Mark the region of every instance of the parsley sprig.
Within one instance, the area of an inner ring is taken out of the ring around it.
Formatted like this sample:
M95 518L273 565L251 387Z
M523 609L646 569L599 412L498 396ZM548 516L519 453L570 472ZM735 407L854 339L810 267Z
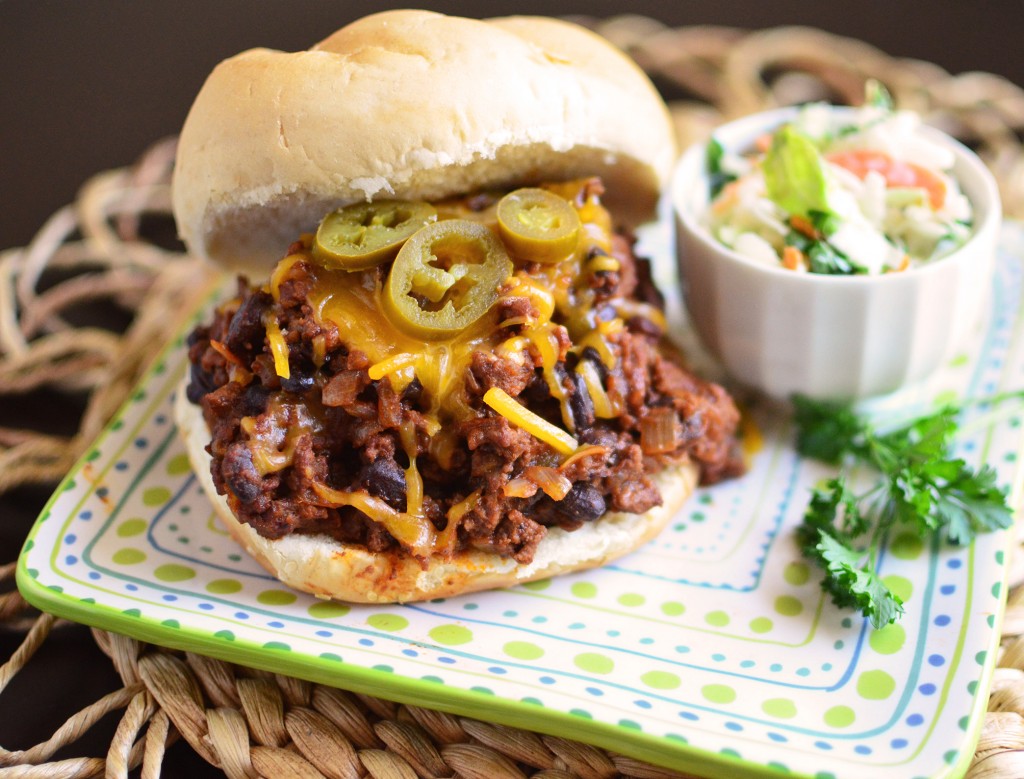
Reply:
M881 430L847 406L796 397L794 402L798 452L841 468L839 474L814 491L798 532L804 555L826 571L822 585L838 606L859 609L877 629L893 622L904 612L902 599L886 585L878 573L879 555L884 540L895 527L909 527L923 536L940 533L949 543L960 546L970 543L978 533L1009 527L1013 520L1005 489L996 484L996 471L986 464L976 470L950 452L962 407L949 406ZM877 481L864 493L855 493L849 485L852 468L867 466L877 473Z

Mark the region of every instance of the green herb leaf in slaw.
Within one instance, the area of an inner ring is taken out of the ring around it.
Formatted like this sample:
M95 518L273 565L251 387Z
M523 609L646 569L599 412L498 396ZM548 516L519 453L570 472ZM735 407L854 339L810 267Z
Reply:
M724 148L718 140L713 137L708 142L706 154L706 167L710 180L710 191L712 199L717 196L726 185L736 179L735 175L724 170L722 166L722 161L724 154Z

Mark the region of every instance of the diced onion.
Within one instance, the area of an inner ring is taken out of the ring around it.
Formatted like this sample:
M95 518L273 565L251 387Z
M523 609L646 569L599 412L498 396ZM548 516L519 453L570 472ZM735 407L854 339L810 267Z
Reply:
M502 492L505 497L514 498L526 498L531 497L538 491L538 484L526 478L516 478L508 481L502 488Z
M562 454L571 455L578 447L578 442L570 435L523 406L498 387L492 387L482 396L485 404L517 426L527 431Z
M556 501L562 500L572 488L572 483L557 469L544 466L530 466L524 470L523 476L534 483L551 498Z
M640 442L641 448L645 454L663 454L675 450L677 443L676 429L677 417L674 410L662 407L653 409L640 420Z
M353 401L362 389L362 378L360 373L356 371L344 371L332 377L323 387L322 394L322 401L325 406L332 407L342 406Z

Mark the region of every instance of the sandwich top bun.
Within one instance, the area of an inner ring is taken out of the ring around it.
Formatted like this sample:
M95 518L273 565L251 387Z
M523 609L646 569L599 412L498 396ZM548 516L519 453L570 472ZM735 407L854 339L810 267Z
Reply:
M688 463L661 471L653 477L664 503L641 514L609 512L598 520L570 532L558 527L551 528L541 541L530 563L523 564L491 552L469 549L445 558L431 558L424 562L400 551L371 552L360 546L341 543L326 535L293 534L273 540L261 536L253 527L238 520L224 496L218 494L210 474L210 456L205 449L210 436L200 408L189 402L183 386L175 399L175 418L193 469L219 517L234 539L271 574L290 587L319 596L357 603L417 601L521 584L570 571L597 567L637 549L659 533L696 487L699 473L696 464Z
M299 233L312 229L326 212L351 202L378 199L431 200L488 188L597 175L608 185L606 205L625 226L653 217L657 199L677 153L667 108L646 76L629 58L600 37L570 23L539 17L513 17L480 21L421 11L390 11L366 17L343 28L309 50L293 53L255 48L224 61L211 73L190 111L180 137L172 195L179 231L192 253L262 277Z

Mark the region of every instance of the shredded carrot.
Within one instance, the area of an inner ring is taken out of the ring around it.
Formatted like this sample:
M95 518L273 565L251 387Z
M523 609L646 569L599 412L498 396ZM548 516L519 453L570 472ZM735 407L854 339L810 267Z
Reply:
M835 152L825 156L828 161L853 173L863 180L869 172L874 171L882 175L888 187L922 188L927 192L931 207L935 210L941 209L946 197L946 185L942 178L931 171L913 163L896 160L883 152L871 150L853 150L841 152Z
M782 259L782 263L784 267L790 270L796 270L805 265L805 256L801 250L794 246L786 246L783 251Z
M714 214L721 214L729 210L739 199L739 181L732 181L724 186L719 194L712 203L711 208Z
M790 217L790 226L795 230L812 239L817 239L821 237L818 232L810 221L804 217L799 215L794 215Z
M754 143L756 150L763 153L767 153L770 149L772 144L772 139L773 137L771 133L764 133L757 138Z

